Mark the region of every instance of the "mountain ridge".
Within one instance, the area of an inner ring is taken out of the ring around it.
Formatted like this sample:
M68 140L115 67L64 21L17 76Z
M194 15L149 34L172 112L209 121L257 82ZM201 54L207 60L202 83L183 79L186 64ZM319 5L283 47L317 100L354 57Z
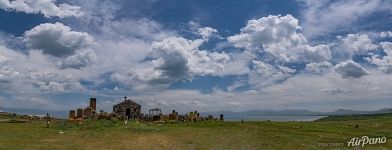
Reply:
M321 116L342 115L352 115L371 114L375 114L392 113L392 108L382 108L382 109L371 111L350 110L348 109L338 109L334 111L330 112L320 112L301 109L297 109L277 110L251 110L238 112L230 111L224 111L202 112L201 114L205 115L210 114L215 115L224 114L228 116Z

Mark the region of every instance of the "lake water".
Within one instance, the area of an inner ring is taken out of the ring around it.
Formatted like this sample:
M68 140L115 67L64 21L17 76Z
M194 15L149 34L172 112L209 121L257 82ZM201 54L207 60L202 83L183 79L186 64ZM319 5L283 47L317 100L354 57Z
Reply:
M313 121L321 118L328 117L326 116L224 116L225 121L241 121L242 118L245 121L265 121L267 120L280 122L293 121Z

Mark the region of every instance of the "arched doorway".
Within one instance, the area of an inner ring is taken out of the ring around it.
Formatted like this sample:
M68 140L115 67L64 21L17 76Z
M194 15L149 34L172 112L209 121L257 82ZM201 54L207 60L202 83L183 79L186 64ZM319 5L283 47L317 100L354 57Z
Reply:
M126 116L129 117L131 116L131 112L130 108L127 108L126 111Z

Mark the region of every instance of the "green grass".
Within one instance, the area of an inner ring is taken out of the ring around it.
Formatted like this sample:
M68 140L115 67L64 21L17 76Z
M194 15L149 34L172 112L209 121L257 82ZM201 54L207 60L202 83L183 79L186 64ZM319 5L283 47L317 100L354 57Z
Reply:
M354 149L347 147L347 141L354 137L361 137L365 135L371 137L387 136L387 144L371 145L366 145L363 149L392 149L392 114L387 115L367 116L344 116L326 118L311 122L274 122L264 121L239 123L241 122L215 122L183 123L151 124L131 122L125 126L121 121L97 120L85 120L80 126L63 120L54 121L50 128L45 128L46 124L43 122L19 123L0 123L0 149L181 149L231 149L235 150L240 149ZM344 147L334 147L320 146L319 143L344 143ZM355 128L358 123L359 128ZM62 130L63 134L59 133Z

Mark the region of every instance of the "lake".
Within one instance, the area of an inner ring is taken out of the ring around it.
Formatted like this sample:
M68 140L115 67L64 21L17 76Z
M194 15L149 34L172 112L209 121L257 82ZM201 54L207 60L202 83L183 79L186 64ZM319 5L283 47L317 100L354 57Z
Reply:
M326 116L224 116L225 121L241 121L242 118L245 121L265 121L267 120L280 122L293 121L313 121L321 118L328 117Z

